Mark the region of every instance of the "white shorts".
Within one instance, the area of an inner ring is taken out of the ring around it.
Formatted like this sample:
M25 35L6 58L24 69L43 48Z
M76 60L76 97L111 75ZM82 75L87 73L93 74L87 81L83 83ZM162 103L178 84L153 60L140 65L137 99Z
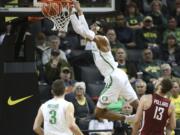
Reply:
M138 98L135 91L132 87L128 79L128 77L126 73L123 70L119 69L115 69L111 74L110 76L105 77L105 82L106 84L104 88L101 93L97 103L97 107L101 108L105 108L111 103L118 101L119 97L124 97L127 101L131 103L132 102L135 100L139 99Z

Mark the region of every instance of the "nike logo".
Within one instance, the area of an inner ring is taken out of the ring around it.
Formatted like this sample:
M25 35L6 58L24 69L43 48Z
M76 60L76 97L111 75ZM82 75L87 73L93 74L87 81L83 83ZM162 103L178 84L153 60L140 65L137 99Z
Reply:
M10 107L11 106L15 105L19 103L32 97L34 95L29 95L31 96L27 96L19 99L13 100L11 97L11 95L8 99L7 103Z

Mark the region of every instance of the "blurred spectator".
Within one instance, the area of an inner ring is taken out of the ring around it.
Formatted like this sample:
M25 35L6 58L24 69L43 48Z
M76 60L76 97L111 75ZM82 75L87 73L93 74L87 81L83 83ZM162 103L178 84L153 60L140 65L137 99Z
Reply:
M124 13L126 9L127 0L119 0L115 2L117 3L115 4L119 5L117 7L117 11L123 12Z
M143 1L139 0L126 0L126 5L130 5L128 4L132 2L135 3L137 5L137 9L141 12L142 12L142 3L141 2Z
M48 44L47 43L47 39L46 35L42 32L39 32L36 37L35 40L36 45L37 49L39 49L43 51L49 48ZM41 53L41 55L42 55L42 54Z
M169 33L174 33L175 37L176 35L177 43L180 44L180 29L178 26L177 28L177 23L176 18L175 18L171 16L170 18L169 16L168 22L168 26L165 30L163 34L163 43L164 43L167 41L167 37Z
M147 89L147 85L146 82L141 79L138 79L135 84L135 90L138 97L140 100L141 96L142 96L146 93Z
M126 20L123 14L122 13L118 13L120 14L116 15L116 20L114 21L116 21L114 29L116 30L117 38L120 42L124 44L126 48L136 48L136 45L134 41L134 35L133 30L127 27L126 24Z
M144 15L147 15L151 10L151 4L152 0L140 0L141 2L141 7L142 9L141 10Z
M124 44L120 43L117 38L117 36L114 29L113 28L109 28L108 30L107 28L106 36L108 39L110 43L111 49L113 56L115 56L115 53L118 48L125 48Z
M1 46L4 40L5 34L4 32L3 32L1 33L0 34L0 44Z
M178 0L176 0L176 3L175 6L176 4L175 8L176 6L175 11L174 15L177 21L177 24L179 28L180 26L180 1Z
M138 31L137 30L136 37L136 42L138 47L142 49L148 48L152 49L155 56L156 57L158 57L159 51L160 39L159 35L160 35L156 27L154 26L152 17L150 16L146 16L143 21L144 25L142 29Z
M114 102L110 104L109 104L107 108L109 109L107 110L111 110L115 112L124 114L128 115L132 114L133 110L133 108L123 97L119 97L118 101Z
M173 10L176 10L176 0L164 0L166 1L167 9L169 15L173 15L175 11Z
M139 2L140 11L145 15L147 15L151 12L152 8L152 1L154 0L138 0ZM160 1L160 2L162 6L161 5L161 10L163 13L163 14L167 15L168 13L167 9L168 3L167 5L168 1L175 1L173 0L157 0L155 1Z
M153 85L156 83L157 79L161 76L160 67L161 63L162 65L162 61L158 60L154 60L153 58L153 54L151 50L152 49L145 49L143 52L143 60L141 64L139 64L139 71L143 72L143 80L146 81L148 87L147 88L151 90L155 89L153 87Z
M12 25L10 24L5 24L5 22L1 22L0 25L1 25L0 28L0 44L1 46L6 36L9 36L11 33ZM0 21L1 21L1 20L0 19Z
M168 64L163 64L159 67L161 67L161 77L166 77L176 81L180 83L180 78L179 78L175 76L174 76L171 66Z
M177 110L176 115L177 119L179 119L180 121L180 105L179 107L180 101L180 85L177 81L173 81L173 87L171 91L171 97L170 98L172 102L173 102L176 107L176 112Z
M122 114L129 115L133 113L133 108L127 101L123 106L121 112Z
M129 78L131 83L135 81L137 69L134 63L128 61L126 51L122 48L118 48L116 52L116 54L115 58L118 63L118 68L119 68L125 71L127 74Z
M85 92L86 94L86 86L84 82L76 82L74 87L74 91L75 95L76 103L74 103L76 110L75 108L76 112L75 110L75 116L79 117L80 118L85 117L89 114L92 114L94 112L94 108L93 105L94 105L92 100L86 99Z
M44 51L42 59L43 65L47 64L50 60L51 58L52 49L53 50L58 50L59 51L58 56L59 57L64 60L67 61L67 59L65 53L61 50L59 49L60 41L59 37L54 35L53 35L49 37L49 44L50 48L48 50Z
M161 47L162 49L161 48L162 52L162 56L161 58L168 63L173 67L179 65L180 65L180 55L179 51L180 53L180 48L177 44L176 37L174 34L175 33L169 33L167 36L167 40L165 44Z
M176 128L180 128L179 126L180 126L179 124L180 120L180 94L179 96L180 92L180 85L177 81L173 81L173 88L171 90L171 96L170 97L171 101L175 106L176 120L177 125Z
M61 49L65 52L67 57L69 57L70 54L72 50L80 49L81 48L79 39L78 35L74 34L70 32L64 32L62 31L58 33L58 35L60 39L61 43L60 44L60 49Z
M151 10L149 14L153 19L154 24L158 29L159 30L161 31L159 32L163 32L164 28L166 28L167 22L166 18L162 11L162 2L158 0L153 0L151 4Z
M127 115L132 114L133 109L131 105L127 102L126 101L123 97L119 97L118 101L116 102L114 102L108 105L108 110L111 110L115 112L125 114ZM114 131L113 135L125 135L129 133L129 127L128 129L129 125L128 124L123 122L115 121L114 124Z
M111 111L123 114L128 115L132 114L133 110L133 108L123 97L119 97L118 101L116 102L114 102L108 105L108 110L112 110ZM126 123L117 121L116 121L114 123L114 131L113 135L126 135L129 131L128 126L130 126L128 125L133 123Z
M134 30L141 29L143 26L143 22L142 24L143 18L143 17L141 13L140 13L136 4L137 3L131 2L127 5L126 13L127 27L128 27Z
M50 84L55 80L60 77L59 76L59 75L62 67L67 66L68 66L67 60L66 62L65 60L60 58L59 53L59 49L56 50L52 50L49 62L45 65L45 74L47 83Z
M117 127L115 127L115 135L130 135L131 134L131 130L130 126L132 126L132 122L130 123L124 122L120 122L122 125L122 127L120 126L121 127L119 131ZM123 106L121 112L120 113L127 115L131 115L133 112L133 108L127 101ZM116 121L115 124L117 124Z
M75 114L76 122L79 126L81 130L87 130L89 125L89 122L93 117L94 110L95 106L93 101L92 100L92 99L86 97L86 86L84 82L76 82L74 86L74 95L75 97L72 103L73 103L75 110Z
M44 67L42 61L42 56L44 52L48 49L49 49L49 46L47 44L47 40L46 36L43 32L39 32L41 33L38 33L35 39L36 48L35 52L35 56L36 66L38 73L39 77L39 81L43 81L45 80L44 71Z
M67 49L70 49L70 45L67 40L66 38L67 36L67 32L63 31L60 31L58 34L59 39L60 37L60 47L59 45L60 48L58 49L62 49L67 55L67 52L65 52L69 50Z
M65 85L65 94L69 93L73 91L74 84L76 83L76 80L73 79L73 72L70 67L66 66L65 66L61 68L60 76L60 80L61 79L64 81Z

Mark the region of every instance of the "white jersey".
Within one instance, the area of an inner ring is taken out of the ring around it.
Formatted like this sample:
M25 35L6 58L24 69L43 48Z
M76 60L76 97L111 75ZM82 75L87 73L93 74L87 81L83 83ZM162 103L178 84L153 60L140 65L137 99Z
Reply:
M70 130L67 124L67 123L65 115L65 111L67 107L69 104L70 103L62 98L56 99L53 98L42 105L41 108L43 114L44 120L44 135L73 135L73 134Z
M113 56L111 52L112 51L104 52L100 51L97 47L96 43L92 41L91 43L92 47L91 49L92 51L94 61L96 66L99 70L101 74L105 77L110 75L116 68L117 70L118 63L116 62L115 61Z
M102 108L106 108L108 104L112 103L117 101L120 95L124 97L127 101L131 102L137 99L137 96L130 83L126 74L123 70L117 68L118 64L119 63L115 62L114 58L110 49L108 52L103 52L98 49L96 44L93 40L95 36L95 34L93 31L89 30L88 25L84 17L84 15L79 16L79 20L75 14L74 14L70 16L70 18L74 31L83 37L88 39L92 41L90 43L89 41L89 45L92 45L87 48L92 50L92 52L94 60L96 66L100 72L105 78L105 80L104 80L106 84L105 87L101 93L101 94L97 103L97 107Z

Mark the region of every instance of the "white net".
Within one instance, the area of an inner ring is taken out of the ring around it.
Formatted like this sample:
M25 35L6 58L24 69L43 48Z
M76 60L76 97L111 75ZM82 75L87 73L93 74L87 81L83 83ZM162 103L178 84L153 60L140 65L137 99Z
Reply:
M63 6L62 11L59 15L47 17L49 19L54 23L54 28L53 26L52 30L64 31L67 32L70 19L69 14L69 8L68 10L65 6L64 8Z
M52 21L54 23L54 27L51 29L54 31L59 30L57 31L62 31L67 32L69 23L70 21L70 12L69 8L71 8L67 5L63 5L65 6L60 5L62 10L58 15L52 16L48 16L43 13L45 17Z

